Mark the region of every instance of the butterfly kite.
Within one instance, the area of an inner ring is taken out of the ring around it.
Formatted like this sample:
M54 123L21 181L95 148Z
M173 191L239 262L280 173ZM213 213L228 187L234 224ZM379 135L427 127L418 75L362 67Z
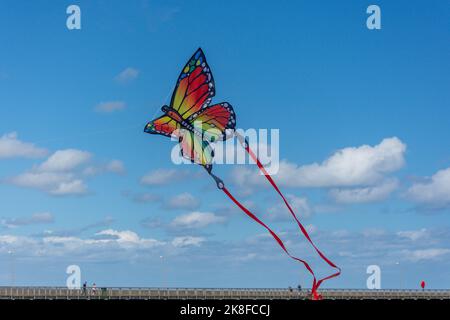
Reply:
M169 106L165 105L161 108L164 114L158 118L145 124L144 132L151 134L157 134L178 139L180 146L181 155L185 158L204 167L209 175L215 180L217 187L225 193L241 210L267 230L289 257L303 264L313 277L312 290L312 299L318 299L322 297L316 292L322 282L329 279L340 275L341 270L318 249L283 194L250 147L247 140L236 131L236 115L231 105L226 102L211 104L212 98L215 94L215 83L203 51L199 48L189 60L182 70L177 81ZM274 231L236 199L229 191L221 179L212 173L212 164L214 156L214 151L211 144L220 140L224 140L236 136L241 145L253 160L269 182L282 199L287 207L302 233L318 254L329 266L335 268L337 272L324 278L317 280L314 271L306 261L291 255L283 242Z

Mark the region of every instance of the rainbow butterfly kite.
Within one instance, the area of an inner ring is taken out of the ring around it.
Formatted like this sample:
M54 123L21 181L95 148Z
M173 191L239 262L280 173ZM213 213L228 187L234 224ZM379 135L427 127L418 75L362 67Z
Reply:
M214 80L203 51L199 48L184 67L177 81L169 106L165 105L161 108L165 114L147 124L143 130L147 133L179 138L180 148L182 156L205 167L207 171L211 173L214 150L209 143L231 137L236 125L236 117L232 106L226 102L210 105L211 99L215 94L215 87Z
M313 299L321 299L317 291L323 281L340 275L341 270L319 250L310 237L308 233L297 217L287 200L250 147L246 139L236 132L236 117L232 106L226 102L210 105L211 100L215 93L215 86L212 74L202 50L199 48L184 67L177 81L169 106L165 105L162 108L164 115L146 124L143 132L178 138L182 156L194 163L201 164L212 178L216 181L218 188L224 192L243 212L266 229L272 236L289 257L303 264L313 278L311 291ZM212 173L212 164L214 153L211 143L220 140L227 139L235 135L243 147L275 190L279 194L298 226L301 232L319 255L329 266L335 268L337 272L317 281L314 271L306 261L292 255L277 234L261 220L236 199L225 186L222 180Z

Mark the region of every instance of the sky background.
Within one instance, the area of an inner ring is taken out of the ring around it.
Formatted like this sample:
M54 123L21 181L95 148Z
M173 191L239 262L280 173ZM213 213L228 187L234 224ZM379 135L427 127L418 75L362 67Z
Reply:
M66 266L73 264L81 266L82 280L102 286L246 287L310 286L310 277L301 266L288 258L266 232L232 205L199 166L173 165L170 156L174 143L167 138L143 134L144 124L159 114L161 105L168 103L179 72L198 47L203 48L216 82L215 102L228 101L235 107L238 128L280 129L280 171L274 177L288 197L319 247L344 270L341 277L324 283L324 287L365 288L367 266L374 264L381 266L383 288L418 288L422 278L431 289L450 287L450 62L450 7L446 1L287 1L282 3L271 1L23 1L1 0L0 5L0 137L0 285L66 285ZM214 168L234 194L279 232L293 253L310 261L320 276L333 272L310 250L274 192L252 166L218 165ZM66 8L73 3L81 7L81 30L66 29ZM371 4L380 5L382 30L368 30L366 8Z

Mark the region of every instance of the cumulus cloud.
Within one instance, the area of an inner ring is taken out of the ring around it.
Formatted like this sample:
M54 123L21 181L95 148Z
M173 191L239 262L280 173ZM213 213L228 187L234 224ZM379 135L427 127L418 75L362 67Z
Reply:
M5 158L13 158L17 157L32 158L36 158L43 157L47 155L47 150L42 148L37 147L33 144L28 142L24 142L18 139L18 135L16 132L12 132L2 135L0 138L0 159Z
M123 84L128 83L136 79L138 76L140 72L136 69L131 67L127 67L127 68L120 72L114 79L117 82Z
M26 172L10 179L9 182L17 186L38 189L53 195L68 195L72 194L77 195L83 194L87 192L87 188L83 181L79 179L77 179L73 173L51 172Z
M448 257L450 252L448 245L450 234L450 229L436 229L424 231L420 230L410 230L406 233L393 232L385 229L351 230L344 230L336 229L329 231L319 229L312 227L314 240L323 252L326 252L331 260L337 262L342 269L348 271L357 266L363 270L369 265L375 263L381 265L393 265L397 262L427 262L437 260L443 261L441 267L446 268L449 263ZM283 257L279 251L271 236L265 232L247 239L245 245L241 245L232 252L236 260L248 253L257 252L258 259L276 260ZM312 261L317 258L317 254L311 246L300 237L297 230L288 230L278 234L287 246L290 252L302 252L302 258ZM410 241L409 236L418 237L415 241ZM220 255L227 255L225 248Z
M125 249L138 249L140 248L145 249L152 248L164 245L165 242L149 238L141 238L135 232L128 230L121 231L112 229L107 229L98 232L95 234L96 238L91 238L85 239L73 236L55 236L51 235L43 237L41 241L44 245L59 245L67 254L74 250L86 250L86 247L93 247L97 246L113 248L115 246Z
M65 149L54 152L47 160L28 171L6 180L6 181L17 186L37 189L55 196L76 195L81 195L87 193L87 186L84 180L85 176L106 172L123 173L125 169L122 162L118 160L113 160L102 166L96 167L95 166L85 167L91 162L92 154L86 151L74 149Z
M96 165L92 165L88 167L87 167L83 170L83 174L87 176L92 176L104 173L112 173L120 175L126 174L126 170L125 166L122 161L115 159L104 164Z
M406 251L405 254L406 255L408 260L415 262L426 260L437 260L442 258L450 253L450 249L446 248L427 248L429 249L425 249Z
M67 149L63 150L59 150L54 153L43 163L38 167L38 171L49 172L60 172L73 170L81 165L86 163L90 160L92 155L88 152L80 150L72 149Z
M408 239L412 241L415 241L423 239L429 237L430 235L428 230L424 228L423 228L419 230L415 230L401 231L397 232L397 234L399 237Z
M383 139L378 145L373 146L365 145L357 147L349 147L339 150L321 163L315 163L301 166L285 161L281 161L279 170L276 176L278 184L290 187L348 187L355 186L374 185L385 179L385 175L393 172L403 167L405 162L404 157L406 146L401 140L395 137ZM242 167L235 170L232 178L235 183L241 186L256 185L264 183L263 179L251 170Z
M30 216L31 217L11 218L5 218L0 220L1 225L5 226L7 228L13 228L21 226L25 226L37 224L46 224L54 222L54 218L52 214L48 212L44 212L42 213L36 213Z
M94 110L97 112L104 113L110 113L123 110L127 107L126 106L125 102L121 101L111 101L107 102L102 102L95 106Z
M450 206L450 168L449 168L438 171L432 177L423 182L415 183L406 191L407 197L419 204L429 207L437 209L442 208L446 208Z
M0 252L9 252L12 247L16 248L20 248L22 250L30 249L36 242L36 240L32 238L24 236L8 235L0 235Z
M96 236L103 236L102 239L105 240L113 240L118 242L119 243L132 243L137 244L142 243L153 244L157 244L158 242L157 240L151 239L143 239L138 236L138 234L130 230L120 231L112 229L107 229L96 233Z
M178 216L174 219L172 221L170 225L173 228L190 229L202 228L212 224L222 223L225 221L225 217L218 216L213 213L207 212L203 212L195 211L190 213Z
M204 240L206 239L202 237L184 236L182 237L175 237L172 241L172 245L175 247L179 247L196 246L200 246L202 242L206 241Z
M56 257L66 257L72 259L76 256L77 261L116 261L120 260L127 261L131 259L144 258L151 256L158 256L163 252L168 255L178 252L178 248L196 247L205 242L206 238L189 236L179 236L167 241L163 241L152 238L141 237L136 232L129 230L125 230L105 229L98 232L91 237L83 238L72 235L58 235L50 233L44 235L40 237L36 236L30 237L5 234L0 236L0 255L13 251L17 257L22 256L28 257L45 256L53 259Z
M151 237L143 237L131 230L120 230L105 228L92 237L86 237L45 235L41 237L33 237L4 234L0 235L0 255L5 255L10 250L14 252L17 259L24 257L28 259L38 256L52 263L59 260L107 262L113 261L118 262L142 261L146 259L158 259L162 255L173 263L192 264L192 270L200 267L205 271L225 266L229 269L234 267L242 271L251 270L248 275L281 267L286 271L292 270L296 275L299 270L298 266L285 256L271 236L266 233L259 234L249 239L231 241L227 240L208 241L203 237L184 234L162 241ZM434 266L433 261L439 261L436 271L449 268L449 249L450 229L440 230L430 229L429 236L417 241L411 241L389 230L370 230L366 231L346 230L336 230L330 231L308 226L308 230L314 233L314 240L330 259L349 272L364 275L367 265L376 264L388 269L398 261L402 264L407 262L411 272L423 272L423 266ZM312 263L320 274L327 274L332 270L319 262L317 254L299 234L298 230L288 230L279 234L291 253L300 252L301 257ZM253 260L264 261L264 263L251 264ZM246 264L246 268L239 268L242 264ZM435 269L428 269L431 273Z
M355 203L365 203L374 202L386 199L392 192L398 188L398 179L387 179L378 185L359 188L352 188L332 189L329 193L332 198L338 203L344 204Z
M78 195L83 194L87 192L87 187L83 181L79 179L75 179L77 180L66 181L68 182L62 182L59 184L54 188L50 190L50 193L54 195L69 195L69 194L73 195L78 194Z
M164 207L168 209L185 209L190 210L198 208L200 205L200 201L191 194L186 192L172 197L165 202Z

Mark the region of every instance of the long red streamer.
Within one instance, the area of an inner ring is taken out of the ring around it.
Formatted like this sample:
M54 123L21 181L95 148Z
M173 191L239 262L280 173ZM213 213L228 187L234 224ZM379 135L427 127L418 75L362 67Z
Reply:
M307 231L298 218L285 197L272 178L261 163L258 158L250 148L249 145L242 137L238 136L239 141L249 155L255 162L260 170L264 175L283 200L286 206L297 223L298 226L304 236L313 247L320 257L331 267L337 269L337 272L321 279L317 280L314 271L307 262L290 254L283 242L275 232L237 200L222 183L220 188L239 208L251 218L265 228L272 236L289 257L297 261L301 262L313 277L312 292L311 290L313 300L321 300L321 296L317 292L321 284L325 281L338 276L341 274L341 269L325 256L312 240Z

